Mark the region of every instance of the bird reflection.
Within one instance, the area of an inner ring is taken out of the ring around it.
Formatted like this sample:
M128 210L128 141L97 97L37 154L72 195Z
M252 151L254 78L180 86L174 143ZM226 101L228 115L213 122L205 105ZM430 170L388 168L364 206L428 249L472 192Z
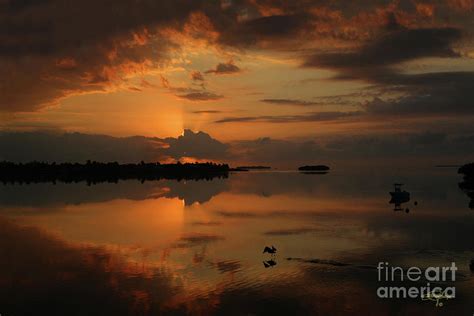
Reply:
M265 268L270 268L278 264L277 263L275 260L271 259L272 260L263 261L263 264Z
M404 184L399 183L395 183L394 186L394 191L390 192L389 192L391 196L391 200L389 202L390 204L394 204L394 211L402 211L404 210L402 206L403 203L406 203L410 201L410 193L404 190L402 192L401 186ZM404 212L409 213L409 208L406 208Z

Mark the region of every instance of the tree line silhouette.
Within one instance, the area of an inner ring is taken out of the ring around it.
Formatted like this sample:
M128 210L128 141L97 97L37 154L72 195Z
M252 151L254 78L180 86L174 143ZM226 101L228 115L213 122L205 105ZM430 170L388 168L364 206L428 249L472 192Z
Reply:
M137 179L143 182L147 181L165 179L188 180L210 180L215 177L222 178L226 178L230 169L227 164L218 164L210 162L202 163L182 163L162 164L158 162L152 163L148 163L142 162L138 164L120 164L117 162L111 162L105 163L93 161L88 161L84 164L76 163L50 163L33 161L28 163L17 163L4 161L0 163L0 181L4 183L18 183L63 182L68 183L86 181L89 185L104 182L116 183L120 180Z

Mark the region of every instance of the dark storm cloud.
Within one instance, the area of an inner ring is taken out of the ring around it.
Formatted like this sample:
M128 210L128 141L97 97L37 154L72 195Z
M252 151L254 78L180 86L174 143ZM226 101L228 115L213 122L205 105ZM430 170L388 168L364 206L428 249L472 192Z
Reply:
M375 159L379 158L390 159L395 157L406 159L411 158L440 159L447 157L457 160L463 157L461 161L472 159L474 150L474 143L472 138L466 138L459 134L449 134L434 130L434 131L427 130L422 132L414 133L407 133L360 135L340 135L322 139L304 140L288 140L274 139L267 137L251 140L235 141L230 144L230 157L237 157L241 161L250 161L254 163L276 165L300 165L312 161L347 161L349 156L354 161L361 159Z
M312 112L302 115L286 115L276 116L266 115L258 116L236 117L227 117L216 121L216 123L246 122L282 123L312 122L317 122L332 121L360 116L363 112L358 111L346 112L340 112L334 111L332 112Z
M470 141L464 142L459 137L459 135L452 135L440 132L430 131L415 133L404 133L383 135L338 137L329 141L324 145L327 153L332 151L332 155L335 157L344 153L349 154L353 157L369 157L373 158L380 157L437 157L448 156L457 157L470 154L474 148L474 142Z
M232 143L231 152L234 151L241 156L240 159L244 161L249 161L261 163L278 164L282 162L291 163L307 161L311 161L317 159L320 161L325 150L321 144L313 140L305 141L297 141L273 139L269 137L264 137L253 140L249 140L237 141Z
M370 74L373 68L384 67L419 58L428 57L459 57L459 54L454 51L451 46L455 41L461 39L461 30L456 28L442 28L408 29L397 25L397 30L391 30L377 38L368 42L360 48L354 51L318 54L308 57L302 66L309 67L316 67L345 70L356 69L365 70Z
M159 139L154 138L138 137L119 138L103 135L91 135L76 133L21 132L2 132L0 135L0 160L16 161L23 162L35 160L43 161L72 162L83 162L87 160L128 162L138 162L142 160L148 161L155 160L160 157L164 157L164 148L166 144Z
M302 31L309 26L310 17L302 12L301 14L292 14L272 15L247 19L242 23L236 23L232 26L226 29L223 29L219 40L225 44L235 46L249 46L258 44L259 41L266 40L272 40L285 39Z
M385 99L377 97L365 104L365 109L369 115L397 115L401 117L416 117L445 116L474 115L474 108L473 104L474 96L474 92L472 88L472 82L474 82L474 72L443 72L435 73L409 74L403 74L393 73L377 78L379 85L402 93L402 97Z
M323 103L311 101L307 101L295 99L263 99L259 101L266 103L278 105L300 106L313 106L322 105Z
M226 74L230 74L237 73L241 71L241 69L232 62L227 62L229 63L220 63L213 69L208 70L204 73L210 74L208 73L213 73L217 75Z
M304 27L309 18L308 16L300 15L272 15L254 19L248 21L242 25L243 28L246 32L255 34L257 36L263 36L267 37L276 36L282 36L291 34Z
M384 97L382 93L364 105L367 114L379 116L396 116L400 118L417 116L424 117L448 115L455 116L462 114L474 115L474 108L472 102L474 95L471 85L474 79L474 72L435 72L408 74L394 67L404 62L427 57L462 58L452 47L463 35L461 29L449 27L439 28L409 29L397 24L381 36L366 43L356 50L314 55L309 57L302 66L326 68L337 71L336 79L361 79L373 84L376 88L386 92L399 93L397 97Z

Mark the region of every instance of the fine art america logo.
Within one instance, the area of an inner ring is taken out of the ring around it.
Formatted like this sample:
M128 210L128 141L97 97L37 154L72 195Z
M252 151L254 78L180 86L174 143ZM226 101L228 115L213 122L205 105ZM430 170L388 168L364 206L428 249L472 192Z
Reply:
M377 267L378 273L378 282L405 282L414 282L414 286L380 286L377 290L377 296L381 298L419 298L423 300L429 300L435 302L437 307L443 306L443 300L447 300L455 298L457 289L453 286L443 287L431 283L448 282L456 282L456 270L458 269L453 261L450 266L437 267L433 266L423 269L416 267L405 268L394 266L390 266L388 262L379 262ZM415 286L421 283L422 284L426 282L426 285L420 286Z

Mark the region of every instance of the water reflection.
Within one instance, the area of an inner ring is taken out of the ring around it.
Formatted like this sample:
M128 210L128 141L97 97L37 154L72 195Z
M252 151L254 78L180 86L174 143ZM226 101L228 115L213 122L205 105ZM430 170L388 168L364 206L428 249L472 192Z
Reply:
M465 179L465 180L459 183L459 188L468 196L470 200L469 204L469 208L472 210L474 210L474 183L472 180L472 178L470 181Z
M120 199L134 200L138 201L148 199L155 199L163 197L170 198L178 198L184 201L186 205L191 205L195 203L204 203L210 200L214 196L226 190L228 183L227 179L223 178L216 178L212 181L198 180L188 180L176 181L170 180L141 182L136 180L122 181L115 184L107 183L99 183L92 186L89 186L84 183L59 183L55 184L49 183L38 183L27 185L15 184L11 185L0 184L0 206L6 207L43 208L43 211L53 211L66 205L74 205L105 202Z
M332 172L323 177L309 176L295 172L253 172L234 174L227 179L193 182L122 182L91 187L81 184L60 185L0 186L0 254L4 259L0 260L1 313L16 315L42 314L77 315L222 314L400 314L471 313L474 308L474 286L469 264L474 255L474 217L466 209L467 198L457 185L460 178L449 170L429 170L390 174L374 171L355 174ZM441 265L455 261L459 268L458 298L450 301L440 310L421 300L382 300L376 297L376 272L372 269L381 260L405 266ZM420 203L410 216L397 216L387 211L387 186L402 180ZM261 253L265 246L278 248L278 256Z

